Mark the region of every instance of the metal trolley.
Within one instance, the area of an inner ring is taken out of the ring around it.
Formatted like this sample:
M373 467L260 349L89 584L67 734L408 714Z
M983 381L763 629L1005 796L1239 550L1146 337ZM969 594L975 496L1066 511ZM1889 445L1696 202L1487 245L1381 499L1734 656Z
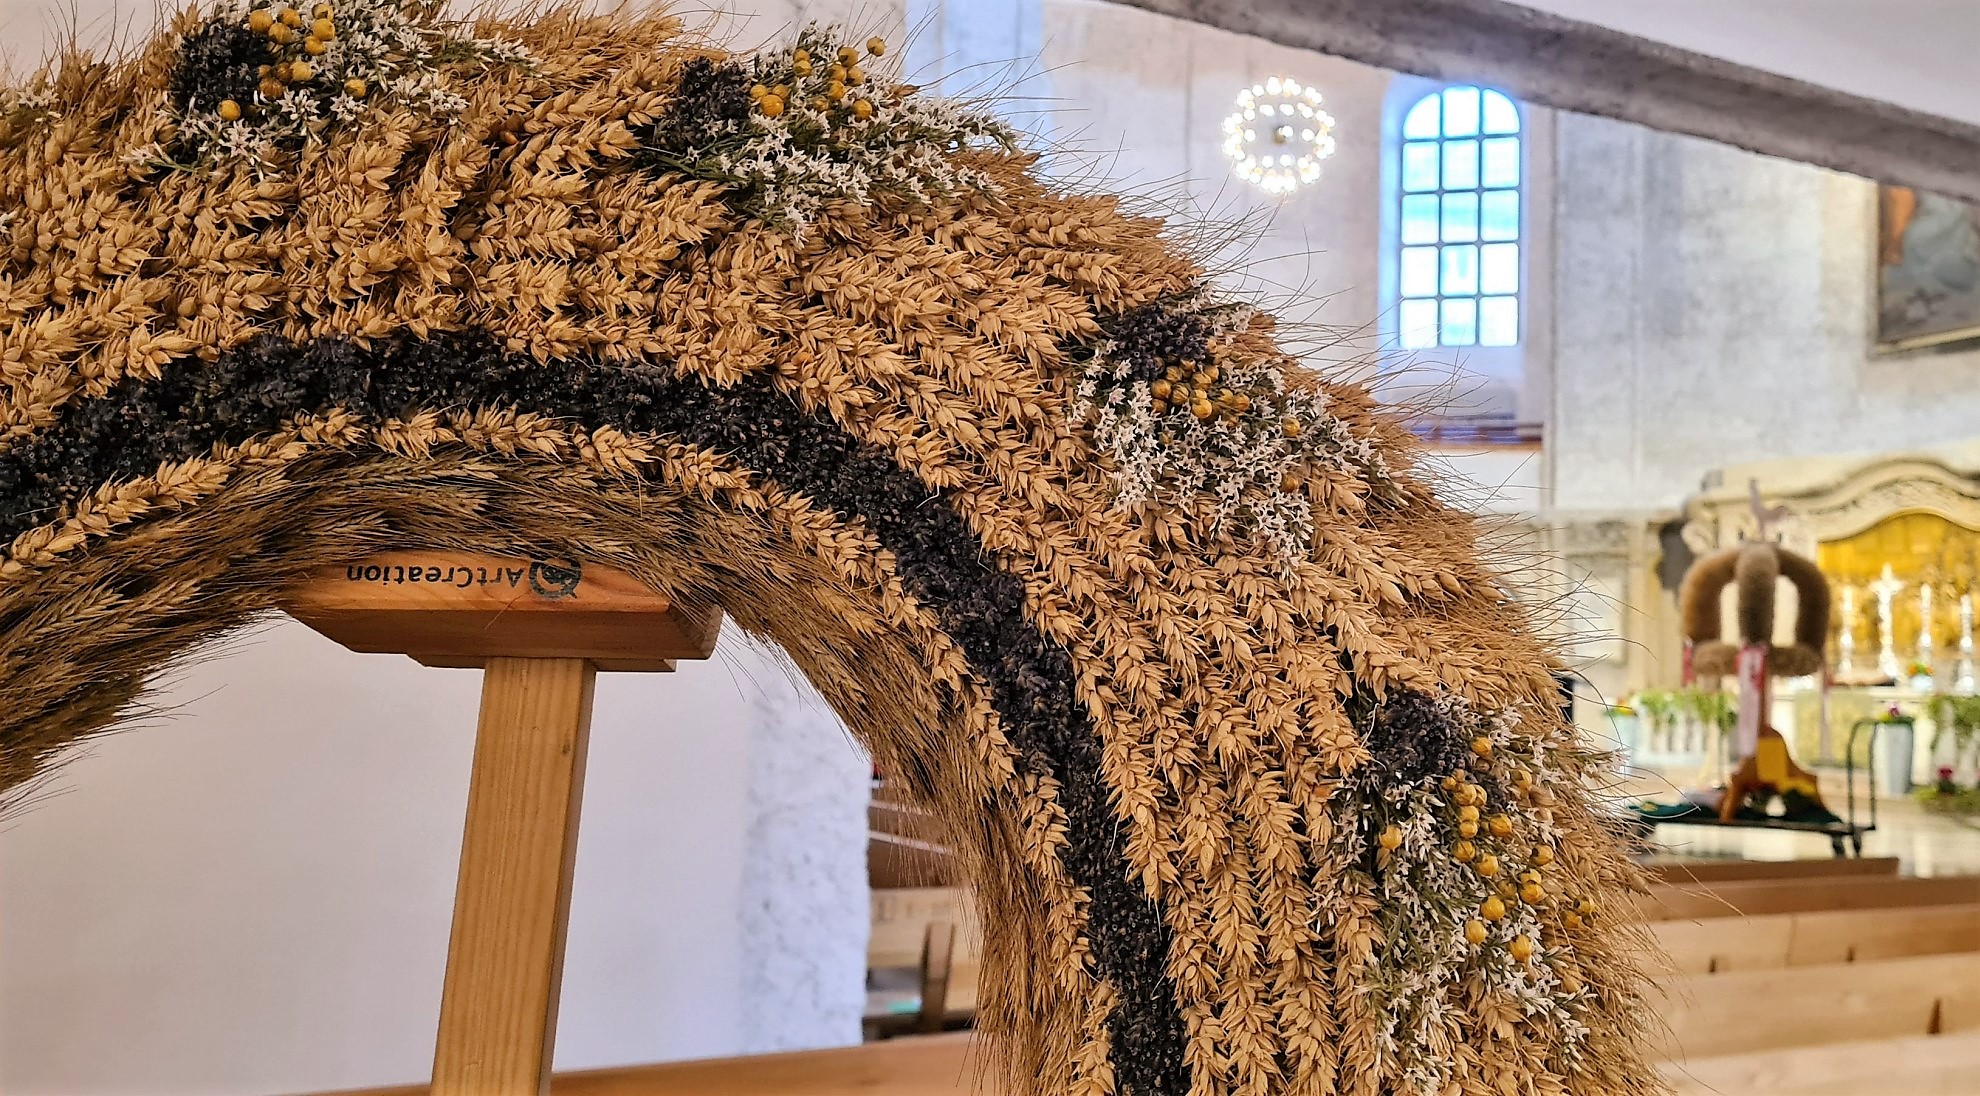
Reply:
M1707 826L1734 829L1761 829L1811 833L1828 835L1835 858L1862 857L1863 835L1877 829L1876 760L1877 733L1886 721L1878 719L1862 719L1852 724L1844 754L1846 781L1846 810L1841 820L1833 822L1799 822L1776 818L1739 818L1724 822L1715 814L1702 811L1691 815L1661 819L1636 817L1645 838L1661 825ZM1856 762L1858 737L1867 731L1867 748L1864 752L1865 797L1868 807L1868 822L1858 821L1857 792L1858 770Z

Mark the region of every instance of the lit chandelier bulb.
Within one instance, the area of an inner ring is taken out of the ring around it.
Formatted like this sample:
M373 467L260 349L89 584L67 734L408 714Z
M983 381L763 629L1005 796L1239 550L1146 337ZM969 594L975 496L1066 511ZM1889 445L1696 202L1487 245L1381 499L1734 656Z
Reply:
M1335 152L1334 119L1320 108L1322 98L1318 90L1292 79L1275 76L1238 92L1235 111L1224 120L1224 152L1238 176L1274 196L1284 197L1320 179L1322 161Z

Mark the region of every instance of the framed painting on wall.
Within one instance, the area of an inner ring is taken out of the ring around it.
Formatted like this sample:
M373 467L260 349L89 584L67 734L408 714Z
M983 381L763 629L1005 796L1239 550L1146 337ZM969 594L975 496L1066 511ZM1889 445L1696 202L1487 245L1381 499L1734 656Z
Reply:
M1970 203L1905 187L1881 186L1879 204L1876 349L1891 352L1980 339L1980 208Z

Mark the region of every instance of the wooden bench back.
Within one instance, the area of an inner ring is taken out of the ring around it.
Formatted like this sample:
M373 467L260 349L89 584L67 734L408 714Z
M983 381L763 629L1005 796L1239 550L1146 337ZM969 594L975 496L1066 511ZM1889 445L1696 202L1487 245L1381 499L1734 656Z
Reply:
M1695 974L1862 961L1980 950L1980 902L1953 905L1775 914L1744 918L1661 921L1651 926L1675 973Z
M1749 916L1784 913L1970 903L1980 902L1980 877L1900 878L1855 877L1851 878L1736 881L1706 885L1668 884L1651 887L1651 894L1637 903L1636 914L1646 921Z

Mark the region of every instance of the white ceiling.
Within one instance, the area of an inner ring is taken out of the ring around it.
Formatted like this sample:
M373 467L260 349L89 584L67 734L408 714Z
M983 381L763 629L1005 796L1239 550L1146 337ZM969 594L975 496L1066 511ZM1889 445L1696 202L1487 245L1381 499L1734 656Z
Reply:
M1919 110L1980 124L1980 0L1518 0L1522 5L1594 23L1724 59Z

